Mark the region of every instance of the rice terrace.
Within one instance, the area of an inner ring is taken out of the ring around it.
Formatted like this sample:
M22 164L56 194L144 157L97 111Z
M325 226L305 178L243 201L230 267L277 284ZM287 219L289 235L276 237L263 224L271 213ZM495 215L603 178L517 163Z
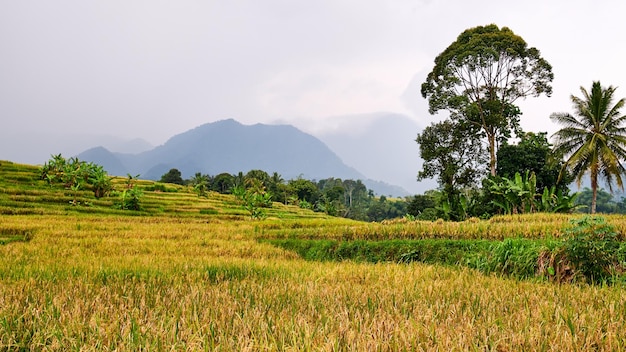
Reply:
M626 301L621 264L612 264L609 276L599 283L587 278L563 252L575 228L610 230L622 236L626 223L621 216L590 218L583 215L541 214L496 216L489 220L470 219L464 222L400 220L371 223L333 217L294 206L273 202L264 219L253 219L237 197L210 192L202 198L185 186L134 180L143 193L141 210L126 210L113 206L118 197L95 198L91 189L73 190L42 181L38 167L1 161L0 172L0 350L167 350L252 351L295 350L299 351L484 350L510 351L619 350L625 349ZM626 247L618 246L615 259L622 263ZM112 179L117 190L126 187L124 178Z

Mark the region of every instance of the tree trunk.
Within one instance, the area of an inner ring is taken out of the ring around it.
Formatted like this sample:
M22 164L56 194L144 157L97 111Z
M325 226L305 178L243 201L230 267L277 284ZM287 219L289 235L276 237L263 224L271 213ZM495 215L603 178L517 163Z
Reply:
M495 142L495 136L492 134L488 134L489 149L490 159L490 170L491 176L496 176L496 163Z
M592 214L596 214L597 192L598 185L597 180L597 168L593 167L590 174L591 180L592 193L591 208L590 213Z

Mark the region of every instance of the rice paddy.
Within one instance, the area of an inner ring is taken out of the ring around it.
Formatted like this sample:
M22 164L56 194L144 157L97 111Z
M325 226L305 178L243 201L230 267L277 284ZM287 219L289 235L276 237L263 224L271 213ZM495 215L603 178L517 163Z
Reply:
M37 180L35 167L0 161L0 350L95 351L180 350L199 351L444 351L488 350L493 351L618 351L626 349L626 297L623 285L558 284L540 279L521 280L498 275L485 275L467 267L419 263L340 261L307 261L294 252L269 244L267 239L354 240L368 241L437 239L492 240L523 237L530 239L559 238L572 216L546 215L499 217L490 221L474 220L461 223L396 221L378 224L328 217L299 208L275 203L265 220L252 220L232 196L213 194L201 199L182 187L175 192L145 191L144 208L140 211L124 211L112 208L114 199L95 200L86 190L78 195L82 205L69 205L75 195ZM607 217L621 232L626 223L621 217Z

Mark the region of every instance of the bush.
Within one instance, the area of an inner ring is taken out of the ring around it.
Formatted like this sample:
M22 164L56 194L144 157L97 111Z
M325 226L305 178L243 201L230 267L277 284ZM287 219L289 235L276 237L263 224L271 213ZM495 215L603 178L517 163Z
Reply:
M434 221L438 219L439 218L439 214L437 210L433 208L425 208L417 217L418 220L430 221Z
M129 174L127 176L126 185L125 189L119 194L119 202L115 204L116 208L124 210L141 210L141 200L143 197L143 192L137 188L136 181L139 175L133 176Z
M217 209L211 208L206 208L204 209L200 209L200 214L207 215L214 215L219 214L219 211Z
M575 271L583 276L591 282L596 283L605 281L612 276L618 264L618 254L620 251L620 245L621 237L612 225L608 224L603 217L592 217L587 216L572 221L573 227L566 232L567 236L562 246L565 257L570 261Z
M270 193L258 188L253 188L247 189L239 186L233 188L233 194L238 199L239 199L243 206L250 214L252 219L264 219L266 216L265 211L261 208L268 208L272 206L271 195Z
M120 193L119 202L116 204L117 208L124 210L141 210L141 199L144 193L135 186L134 188L126 189Z
M47 181L49 185L61 184L67 189L71 189L74 193L74 199L71 204L78 205L76 198L79 191L85 188L91 188L96 198L100 198L109 195L113 189L111 178L102 166L93 163L81 161L77 158L66 159L60 154L54 156L39 169L41 179Z

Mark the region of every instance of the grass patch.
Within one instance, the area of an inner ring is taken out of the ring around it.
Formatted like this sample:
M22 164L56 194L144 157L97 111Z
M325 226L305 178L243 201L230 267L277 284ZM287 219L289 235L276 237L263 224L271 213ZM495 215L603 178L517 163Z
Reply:
M34 230L30 229L16 228L0 228L0 245L5 245L12 242L28 242L33 238L34 234Z
M506 239L502 241L478 240L461 240L439 239L371 241L311 240L289 239L267 239L261 241L295 252L305 260L320 261L341 261L348 260L373 263L384 262L411 263L416 262L453 266L460 265L476 269L486 274L493 273L521 278L528 278L536 276L538 272L538 260L540 253L548 248L550 241L544 241L524 239Z
M203 209L200 209L199 212L200 214L209 215L215 215L219 213L220 212L216 209L212 208L207 208Z
M493 245L494 241L478 240L419 240L357 241L323 240L273 239L271 240L260 240L285 249L293 251L306 260L327 261L337 261L350 260L373 263L384 262L411 262L415 261L427 263L436 263L454 265L462 264L480 253L485 254L489 252Z

